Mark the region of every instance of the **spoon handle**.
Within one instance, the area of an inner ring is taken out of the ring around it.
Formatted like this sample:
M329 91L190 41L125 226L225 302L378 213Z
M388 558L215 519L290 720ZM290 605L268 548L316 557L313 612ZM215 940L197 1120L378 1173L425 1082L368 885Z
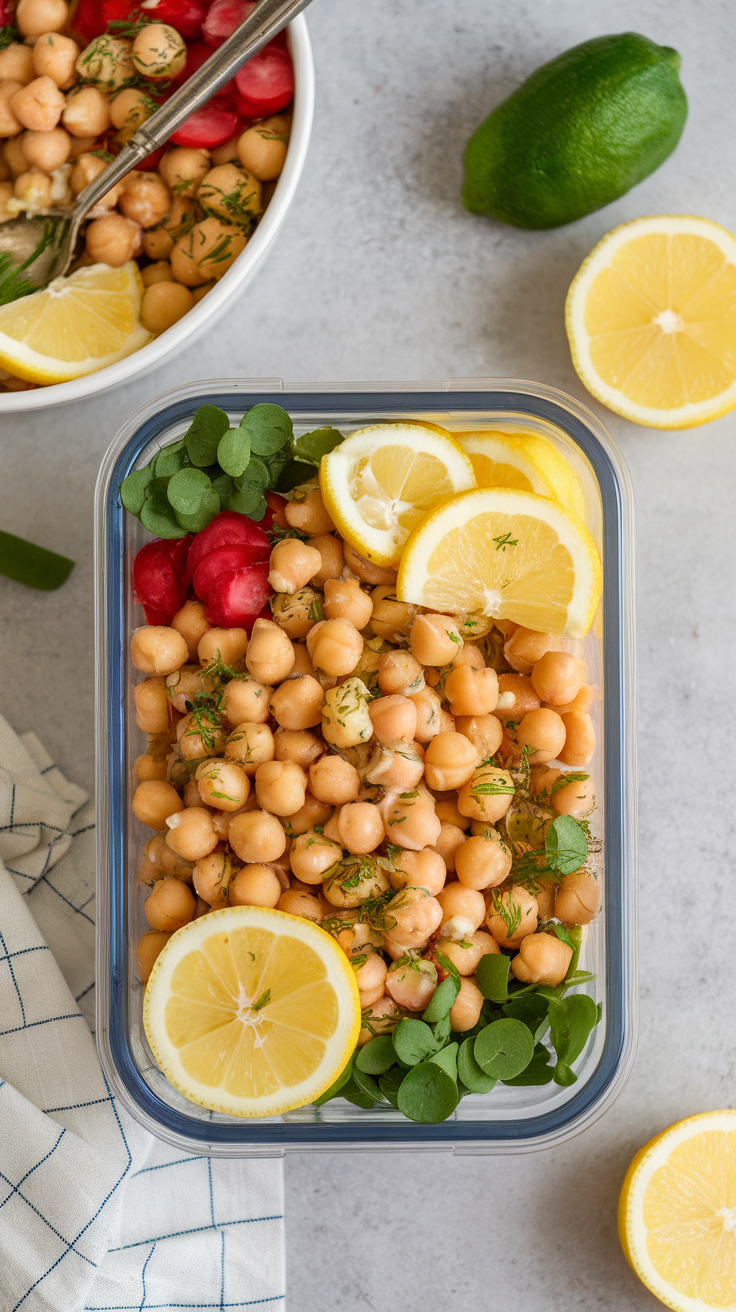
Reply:
M176 129L228 82L247 60L261 49L307 6L310 0L260 0L255 8L231 35L210 57L138 130L111 163L80 194L74 212L75 227L98 200L137 164L166 141Z

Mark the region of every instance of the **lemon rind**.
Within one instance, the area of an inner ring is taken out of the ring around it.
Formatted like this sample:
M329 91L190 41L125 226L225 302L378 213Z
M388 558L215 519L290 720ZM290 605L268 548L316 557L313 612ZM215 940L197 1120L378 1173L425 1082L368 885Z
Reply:
M488 455L488 447L496 445L501 459L502 452L507 462L521 470L532 484L532 492L556 500L581 518L585 518L585 499L579 481L563 455L549 439L533 432L467 430L454 434L467 454Z

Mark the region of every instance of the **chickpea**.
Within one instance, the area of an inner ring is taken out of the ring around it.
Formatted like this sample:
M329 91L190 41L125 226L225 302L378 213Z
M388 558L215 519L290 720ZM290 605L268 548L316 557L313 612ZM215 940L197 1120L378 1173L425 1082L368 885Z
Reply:
M12 80L0 83L0 137L8 137L12 138L22 131L23 125L12 107L12 102L16 94L23 90L23 83ZM18 172L23 170L13 170L8 153L8 145L5 149L5 157L12 170ZM17 150L21 150L20 142L17 142ZM23 168L27 163L23 155Z
M536 930L538 922L538 904L535 897L521 886L517 885L510 889L502 891L494 889L489 901L486 919L488 929L501 948L517 948L524 938Z
M483 1005L484 998L474 978L466 976L461 978L460 990L450 1010L449 1016L453 1031L461 1033L471 1029L478 1023Z
M307 791L303 806L290 816L281 820L285 830L292 839L312 828L318 826L325 828L333 813L333 808L315 798Z
M475 749L480 759L484 759L490 756L494 756L500 747L503 735L503 728L501 722L496 715L489 714L480 716L458 716L455 721L456 732L466 737Z
M320 669L330 676L339 677L349 674L354 670L363 651L364 641L362 636L349 620L340 619L322 621L315 625L307 635L307 648L315 668Z
M566 726L561 717L553 710L541 708L527 713L518 725L518 743L520 748L527 746L530 750L531 759L535 765L540 765L559 757L566 743Z
M486 913L486 905L482 893L458 882L454 881L445 885L437 896L442 912L442 923L443 936L452 939L464 940L474 933L484 921Z
M389 566L383 566L367 559L358 553L346 540L343 544L345 565L364 583L372 587L383 585L396 585L397 570Z
M141 783L155 780L165 780L167 769L165 759L155 757L149 753L143 753L136 758L133 769L137 778Z
M557 890L559 886L557 880L554 875L545 873L538 876L535 882L537 886L535 891L538 907L538 916L539 924L543 924L553 918L555 914L554 910Z
M328 580L332 582L339 581L344 567L344 557L342 541L333 534L328 533L311 538L310 546L320 552L320 566L310 578L315 587L322 589ZM327 618L353 618L343 612L339 615L325 617ZM356 624L356 628L362 628L365 624Z
M205 711L184 716L177 725L177 734L180 752L184 759L189 761L218 756L225 750L226 736L219 718L215 713Z
M184 147L172 147L165 153L159 165L159 172L164 181L174 195L193 197L199 184L210 169L210 156L208 151L204 149Z
M426 687L416 694L409 694L417 709L417 727L414 735L420 743L428 742L442 731L441 713L442 709L440 698L430 688Z
M369 954L364 964L354 967L358 986L361 1009L362 1011L383 996L387 970L387 965L383 958L375 952Z
M136 71L131 58L131 42L123 37L117 37L106 33L94 38L85 48L76 60L76 71L85 82L91 83L106 93L112 93L134 79Z
M587 775L584 778L572 781L557 789L551 796L551 803L556 815L569 815L579 821L591 812L595 804L594 784L591 776ZM561 775L561 779L567 779L568 775Z
M366 783L382 787L386 790L412 791L420 782L424 772L424 759L423 750L418 743L400 743L387 746L378 743L370 759L365 775Z
M250 782L242 767L235 762L216 759L204 761L197 768L195 777L201 802L217 809L227 811L237 811L246 803L250 790Z
M451 824L463 830L467 830L470 826L470 822L468 818L461 815L457 807L457 799L453 797L451 793L449 797L438 799L435 792L436 802L436 813L443 824Z
M476 930L473 934L462 940L443 938L436 943L436 952L449 960L462 976L473 975L482 957L491 954L500 954L500 949L494 938L489 934L481 930Z
M559 885L555 902L555 917L568 924L583 925L590 923L598 913L600 898L600 888L594 876L582 868L564 876Z
M537 662L549 651L562 652L566 650L566 641L519 626L504 644L503 653L509 665L519 673L529 675Z
M38 74L48 73L48 69L38 68L35 62L35 52L37 46L32 47L18 42L12 42L0 52L0 82L7 82L11 81L21 85L26 85ZM47 34L53 38L57 34ZM63 40L67 38L57 38Z
M173 851L184 858L195 862L213 851L218 841L218 836L214 828L211 814L205 807L189 807L167 817L166 824L169 829L166 841Z
M271 610L273 619L291 640L306 637L322 615L320 595L311 588L305 587L293 594L283 593L274 593L270 599Z
M163 219L169 210L171 202L170 193L164 182L156 173L138 172L137 176L127 185L120 199L119 206L125 217L145 228L154 227Z
M238 160L237 146L238 134L236 133L221 145L214 148L209 151L212 165L218 165Z
M371 626L376 636L391 641L396 641L403 637L408 637L417 615L417 607L397 600L394 590L395 585L391 584L375 588L371 594L372 604Z
M197 220L198 212L194 200L188 197L174 196L170 211L157 231L169 235L175 243L187 233L188 233ZM169 255L174 251L172 246Z
M182 797L185 807L199 807L202 803L202 799L196 779L197 778L190 778L183 787L182 793Z
M521 942L518 954L511 960L511 970L515 977L525 984L540 984L553 987L562 982L566 974L573 956L573 949L553 935L545 933L535 933L525 937Z
M275 872L267 864L253 863L245 866L231 879L229 887L229 905L246 905L264 907L275 907L282 896L281 884Z
M151 23L142 28L137 34L132 44L131 57L134 68L141 75L152 80L173 78L185 68L187 49L184 41L175 28L163 23Z
M309 920L319 925L323 915L322 908L318 898L295 889L290 889L282 893L276 905L277 909L285 913Z
M241 813L232 819L228 835L229 844L238 857L246 864L276 862L286 850L286 838L283 828L275 816L260 810L254 810Z
M19 0L15 13L15 23L22 36L32 39L40 36L45 33L60 31L67 23L70 9L64 0Z
M585 682L587 673L585 662L569 653L549 651L536 662L531 672L531 683L540 700L551 705L561 705L569 702L576 696Z
M274 685L287 678L292 669L295 657L292 645L287 636L275 622L259 618L254 622L251 638L246 657L246 667L256 679L265 684Z
M237 163L229 162L210 169L198 187L197 200L205 212L230 222L234 220L248 229L262 212L262 190L260 182Z
M383 841L384 835L383 821L378 807L369 802L355 801L342 806L339 813L338 826L339 839L343 847L353 854L366 854L372 851Z
M413 741L416 729L417 717L416 705L408 698L397 694L380 697L370 703L369 710L374 736L383 744L397 743L401 741Z
M143 327L151 333L158 335L174 325L193 307L194 302L190 290L180 284L169 280L158 282L147 287L142 298L140 317Z
M478 751L469 738L459 732L440 732L428 744L425 757L425 775L428 786L439 791L447 791L461 788L472 776L479 762Z
M316 798L322 802L343 805L357 800L360 788L360 777L356 768L341 757L330 753L322 756L309 767L309 789Z
M365 628L371 618L372 606L371 598L361 588L356 579L327 579L324 585L324 615L327 620L341 620L351 623L358 630Z
M442 666L451 662L462 644L462 638L453 617L434 613L418 615L411 628L411 652L422 665Z
M457 850L465 841L467 835L458 827L451 824L442 824L439 836L434 846L434 850L438 853L443 860L448 871L454 872L456 867L455 863Z
M194 891L211 909L220 909L228 904L228 890L230 881L234 873L230 857L224 852L214 852L195 862L193 878Z
M495 886L503 882L509 874L512 863L511 851L496 830L489 827L482 836L470 836L456 852L456 867L458 880L467 887L480 890Z
M493 824L502 818L508 810L515 791L513 780L509 772L489 764L479 764L468 782L463 785L458 796L458 809L464 816Z
M192 920L195 908L195 897L187 885L172 877L167 877L156 882L152 891L144 905L144 910L147 920L153 929L161 931L175 931Z
M237 155L242 165L256 178L263 182L276 180L280 175L285 161L291 120L285 116L273 116L249 127L237 139Z
M306 484L293 490L293 500L287 502L284 511L285 517L289 527L295 528L311 537L321 537L328 533L335 531L335 526L325 508L320 488Z
M117 213L113 212L93 220L86 229L86 249L93 263L102 263L114 267L121 267L141 251L141 230L137 224Z
M369 741L372 734L372 725L368 707L369 691L361 679L351 678L325 692L323 705L322 724L323 736L328 743L339 748L345 748Z
M83 85L74 88L66 97L66 103L61 117L65 128L74 137L97 138L107 131L111 122L109 104L107 98L99 88L91 85Z
M295 730L279 728L274 735L275 757L276 761L291 761L307 770L324 753L324 744L318 736L308 730Z
M448 676L445 685L445 693L449 701L452 715L478 717L488 715L496 709L498 698L498 678L495 671L490 668L475 669L470 664L466 663L455 666Z
M189 711L194 698L205 691L205 682L202 677L201 667L192 665L183 665L166 677L164 681L168 702L183 715Z
M422 889L434 898L444 886L446 877L446 868L444 860L433 848L427 847L418 851L402 850L397 858L393 859L394 869L389 876L391 884L397 889L413 887Z
M528 711L539 709L540 699L534 689L529 675L504 673L499 676L499 698L496 710L498 715L505 720L519 722Z
M466 641L456 654L452 661L454 667L467 664L475 671L482 670L485 666L485 662L482 654L477 646L470 642Z
M415 696L423 691L425 684L423 668L415 658L408 651L395 650L381 654L378 675L378 680L381 691L386 694L400 694L407 697Z
M158 108L157 103L140 88L126 87L115 95L110 104L110 114L112 125L118 129L115 140L125 145L138 129Z
M68 134L62 128L55 128L44 132L25 131L22 140L22 149L28 164L47 173L51 173L65 163L68 159L70 139Z
M150 870L167 875L172 875L187 883L192 882L194 863L177 855L166 843L165 833L158 833L146 845L144 849L145 860ZM149 877L142 877L139 871L140 882L149 882Z
M584 714L588 712L597 694L597 689L593 686L584 683L575 698L569 703L564 705L556 706L557 713L563 715L574 711Z
M307 830L294 839L291 847L290 856L291 869L295 876L304 883L310 885L321 884L323 876L329 868L342 858L342 850L341 845L312 830Z
M279 725L287 729L300 730L315 727L321 723L321 711L324 691L318 681L311 674L285 680L270 696L269 709Z
M260 806L265 810L279 816L289 816L295 813L304 805L307 779L305 772L292 762L270 760L258 766L255 776L256 795Z
M408 887L397 892L396 897L389 902L386 911L386 922L388 926L385 937L390 942L402 945L405 949L418 947L424 944L440 925L442 918L442 910L438 899L429 895L421 888Z
M358 1047L362 1047L374 1037L384 1034L391 1034L402 1018L402 1013L391 997L385 995L363 1011L362 1025L357 1042Z
M390 843L400 839L402 847L419 852L425 846L434 847L439 837L442 826L436 815L434 800L427 790L420 785L417 789L412 789L393 797L389 794L381 805L382 812L384 816L386 838Z
M317 549L298 539L286 538L276 543L271 553L268 581L274 591L292 595L305 586L321 566L321 555Z
M243 231L213 216L197 222L189 231L179 236L171 253L172 270L176 280L190 287L200 286L213 278L218 281L227 271L245 247L247 238Z
M266 722L269 716L269 699L273 691L270 685L266 685L248 674L229 680L224 689L222 709L230 724L237 725L247 722L253 724Z
M565 735L564 747L556 753L557 758L564 764L577 768L587 765L591 760L595 750L595 729L591 717L587 714L572 710L561 717Z
M22 148L22 136L15 136L5 143L3 150L3 158L9 172L14 179L27 170L28 163ZM0 84L0 113L2 109L2 97L4 89ZM20 124L16 121L16 125L12 132L21 132Z
M225 747L225 757L240 762L248 776L254 776L261 765L274 759L275 751L274 737L268 725L259 722L253 723L243 722L234 729L227 739Z
M354 908L367 898L377 897L389 889L389 881L383 869L372 861L364 859L358 863L351 863L349 859L345 862L340 864L334 873L324 882L322 890L324 896L330 905L340 908Z
M144 732L152 734L167 733L169 728L169 702L164 679L159 676L147 679L134 687L133 694L136 710L136 723Z
M143 984L147 983L153 968L154 963L171 936L172 933L151 929L143 934L137 946L137 958L139 978Z
M239 626L229 628L209 628L201 637L197 647L197 654L201 664L206 666L217 660L230 667L238 667L250 648L246 631ZM256 625L269 622L257 620Z
M51 180L46 174L37 170L31 170L18 176L14 185L14 192L15 200L10 208L14 207L17 201L21 204L17 207L26 209L30 212L48 208L51 198Z
M172 282L171 268L169 262L165 260L161 260L147 266L141 270L141 279L145 287L154 286L162 282Z
M187 648L182 636L173 629L165 626L144 626L134 631L131 641L131 658L134 666L145 674L166 675L171 674L185 662L187 657Z
M132 805L133 813L140 822L158 831L163 830L168 818L183 810L183 803L175 788L170 783L155 780L139 784L135 792Z
M147 230L143 236L143 251L148 258L155 260L168 259L174 246L174 239L163 229Z
M44 76L35 78L24 87L14 93L10 103L14 113L23 127L36 131L47 131L56 127L62 114L65 104L65 99L57 84L49 77Z
M399 960L389 968L385 981L386 992L393 998L397 1005L411 1011L425 1011L437 987L437 969L433 962L422 958Z
M76 158L70 175L69 182L74 195L79 195L106 167L106 162L101 158L87 153L83 153ZM116 204L125 186L122 181L115 185L96 202L95 209L99 208L110 209ZM68 141L72 144L74 140L67 135ZM56 129L61 132L66 129Z

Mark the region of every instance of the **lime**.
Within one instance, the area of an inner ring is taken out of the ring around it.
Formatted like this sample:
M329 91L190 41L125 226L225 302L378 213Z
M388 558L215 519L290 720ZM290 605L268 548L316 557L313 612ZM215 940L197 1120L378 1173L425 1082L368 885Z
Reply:
M680 58L676 50L662 47L633 32L594 38L567 51L538 69L485 119L471 138L466 149L463 200L466 208L521 228L542 229L567 224L613 201L655 170L673 150L681 136L687 113L687 99L678 77Z

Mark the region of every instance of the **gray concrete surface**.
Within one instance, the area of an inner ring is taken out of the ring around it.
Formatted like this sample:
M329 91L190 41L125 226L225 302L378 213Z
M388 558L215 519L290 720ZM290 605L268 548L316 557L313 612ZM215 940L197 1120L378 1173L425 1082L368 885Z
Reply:
M0 524L69 554L80 562L62 592L36 595L0 578L2 710L18 729L35 729L70 776L90 787L93 768L92 492L100 457L120 423L141 403L186 380L227 375L295 380L428 379L485 375L536 379L562 388L592 407L621 443L635 482L638 518L638 724L640 740L641 1038L634 1074L615 1107L582 1136L549 1152L502 1158L347 1153L289 1157L286 1165L290 1312L436 1312L594 1312L644 1312L657 1306L623 1262L615 1235L616 1193L631 1153L661 1127L688 1113L733 1104L733 814L730 741L734 733L732 660L736 631L732 584L736 562L733 491L736 468L736 414L690 433L660 433L627 424L590 399L572 369L561 318L566 289L582 259L606 230L645 213L701 213L734 229L732 11L726 0L620 0L615 9L601 0L369 0L316 0L309 17L319 83L313 144L297 200L268 264L214 331L157 372L98 400L26 417L0 417ZM629 29L681 50L691 114L678 151L650 178L610 207L558 232L524 233L468 215L459 204L461 148L477 122L538 64L591 35Z

